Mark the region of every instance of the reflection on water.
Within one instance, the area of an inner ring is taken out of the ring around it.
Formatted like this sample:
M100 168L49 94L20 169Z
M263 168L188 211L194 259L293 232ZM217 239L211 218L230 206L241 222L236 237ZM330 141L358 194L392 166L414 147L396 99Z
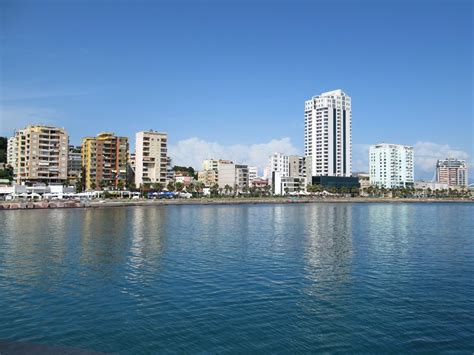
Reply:
M347 275L348 269L350 265L352 254L352 209L350 205L344 204L336 204L325 206L317 205L313 208L306 211L308 215L304 218L308 222L307 239L305 254L308 264L307 270L310 278L312 278L316 281L324 281L330 279L338 279L342 281Z
M78 347L106 352L135 353L170 352L421 352L470 351L474 348L474 288L472 280L474 269L473 206L468 204L328 204L232 206L182 206L26 211L0 211L0 339Z

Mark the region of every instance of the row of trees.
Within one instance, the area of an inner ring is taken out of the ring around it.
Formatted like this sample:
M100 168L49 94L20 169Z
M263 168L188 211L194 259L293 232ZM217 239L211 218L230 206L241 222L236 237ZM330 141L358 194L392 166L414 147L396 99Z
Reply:
M411 198L427 198L449 198L470 197L469 189L452 189L432 190L431 188L425 189L411 187L401 188L389 188L373 186L368 187L363 189L363 194L372 197L388 197Z
M328 188L318 184L308 184L305 189L309 193L317 194L325 191L337 195L351 196L353 197L361 195L371 197L426 198L426 197L437 198L447 198L470 197L469 189L458 190L454 189L437 190L425 189L416 189L412 187L387 189L383 187L371 186L362 189L343 187L339 188L333 187ZM199 197L203 195L205 185L201 182L193 182L185 186L182 182L170 182L166 184L160 183L145 183L139 190L133 184L129 185L121 180L118 183L117 190L121 190L128 189L132 191L139 191L143 193L154 192L161 192L165 190L172 192L187 192ZM237 196L262 197L271 195L271 186L269 185L262 187L246 187L240 188L237 185L233 186L227 185L222 188L217 183L210 187L210 197L233 197ZM103 190L116 190L112 181L101 181L99 187ZM76 187L77 191L82 191L82 182L78 181ZM94 181L90 188L97 189L96 185ZM285 193L289 194L289 189L285 187Z
M271 186L266 186L261 188L253 187L244 187L240 189L237 185L234 186L226 185L220 188L218 184L215 184L210 187L210 193L211 197L226 196L236 196L240 195L253 196L253 197L270 195L271 190ZM144 192L160 192L166 189L167 191L174 192L180 192L184 191L195 194L199 196L203 194L205 186L204 183L200 182L191 183L186 186L180 182L172 183L174 182L170 182L166 185L161 183L148 184L144 184L141 191Z

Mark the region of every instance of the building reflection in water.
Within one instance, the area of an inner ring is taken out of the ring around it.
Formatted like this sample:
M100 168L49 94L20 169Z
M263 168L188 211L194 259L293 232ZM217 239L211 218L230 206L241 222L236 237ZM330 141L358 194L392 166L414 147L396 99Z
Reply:
M86 209L82 218L81 238L82 242L82 248L81 263L87 265L96 271L101 271L104 277L107 277L108 273L114 273L114 268L107 265L115 265L124 263L126 259L126 247L127 243L125 231L127 230L128 216L129 212L127 208L105 208L103 209Z
M410 233L410 226L413 225L414 211L414 205L410 204L372 204L367 206L366 239L361 245L365 245L366 249L371 251L371 259L374 261L389 258L394 262L398 259L406 257L411 247L415 245L413 238L417 238L417 233Z
M305 271L308 282L305 292L319 299L331 300L338 292L342 292L345 283L350 281L352 262L354 252L353 247L353 233L352 204L325 204L313 204L304 209L305 223L303 234L305 241L305 249L303 257L305 261Z
M94 210L86 210L82 220L82 263L86 264L96 272L100 273L106 282L124 278L130 281L138 281L142 277L147 277L140 272L148 262L147 269L157 270L163 247L164 231L166 227L165 213L166 215L166 207L156 206L152 207L113 208Z
M136 270L143 268L147 263L153 265L155 271L159 265L159 261L161 257L166 240L167 216L167 210L166 206L161 206L157 207L132 208L130 212L131 214L130 218L131 220L130 227L131 243L128 255L127 264L131 269Z
M0 230L0 261L2 265L0 276L8 277L10 281L19 284L26 284L46 290L60 280L67 271L68 254L67 248L70 241L65 233L73 219L73 213L58 210L48 211L29 211L19 210L17 211L8 211L1 213Z

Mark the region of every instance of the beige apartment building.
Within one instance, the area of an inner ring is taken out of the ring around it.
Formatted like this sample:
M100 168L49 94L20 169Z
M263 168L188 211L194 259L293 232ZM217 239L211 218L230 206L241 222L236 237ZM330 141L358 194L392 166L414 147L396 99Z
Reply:
M85 137L82 141L82 163L85 185L85 190L102 189L106 187L111 188L117 188L120 183L125 184L126 180L126 170L128 158L128 154L129 146L127 137L119 137L109 132L103 132L94 137Z
M198 181L203 183L204 185L205 186L210 187L218 183L217 176L218 176L217 171L218 170L206 170L198 172Z
M465 160L460 160L453 158L448 158L437 161L436 170L436 181L442 184L446 184L450 187L456 187L454 186L465 187L468 185L468 172L467 165Z
M15 182L19 184L42 183L65 183L67 179L68 149L69 138L67 133L64 128L42 125L30 125L25 128L16 131L14 136L8 140L8 162L13 168Z
M218 183L220 187L224 187L227 184L233 187L235 182L235 165L232 161L228 160L214 159L208 159L203 161L203 171L198 172L198 181L204 183L205 186L210 187ZM219 180L220 171L223 174ZM227 180L224 183L223 180Z
M167 134L151 130L149 131L136 132L135 153L135 185L138 187L145 183L159 183L166 184L167 180L167 164L168 160L167 155Z

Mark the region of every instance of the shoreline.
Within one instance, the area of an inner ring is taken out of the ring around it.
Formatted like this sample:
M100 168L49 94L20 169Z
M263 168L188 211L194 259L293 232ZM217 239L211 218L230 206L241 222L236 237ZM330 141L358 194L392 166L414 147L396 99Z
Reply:
M441 199L419 198L421 199L405 198L372 198L368 197L336 198L281 198L204 198L182 199L158 200L101 200L85 202L66 200L27 202L0 202L0 210L5 210L42 209L85 208L103 208L126 207L149 206L188 205L205 205L209 206L228 205L285 204L320 203L474 203L474 199L455 199L451 198Z

